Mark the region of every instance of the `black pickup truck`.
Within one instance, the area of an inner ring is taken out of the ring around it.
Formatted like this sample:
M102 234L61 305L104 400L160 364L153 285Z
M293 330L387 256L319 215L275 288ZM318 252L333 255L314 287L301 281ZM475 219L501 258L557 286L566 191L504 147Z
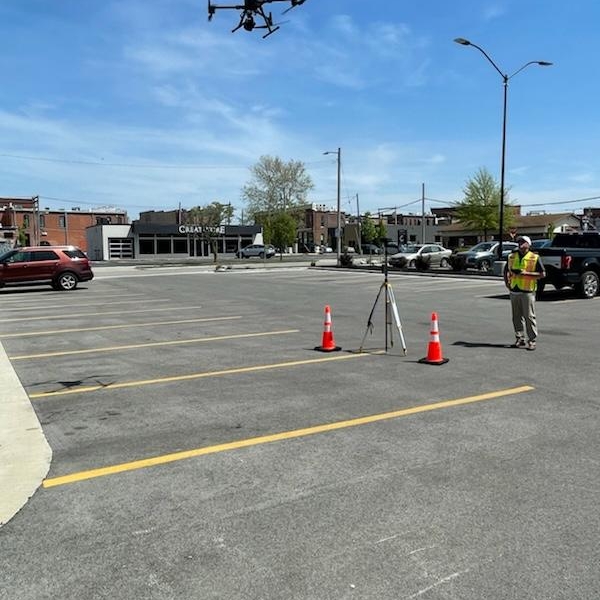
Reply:
M557 233L549 246L540 248L538 252L546 271L546 276L538 282L537 297L542 295L545 285L552 284L557 290L566 287L573 287L581 297L588 299L600 294L600 232L578 232L576 233Z

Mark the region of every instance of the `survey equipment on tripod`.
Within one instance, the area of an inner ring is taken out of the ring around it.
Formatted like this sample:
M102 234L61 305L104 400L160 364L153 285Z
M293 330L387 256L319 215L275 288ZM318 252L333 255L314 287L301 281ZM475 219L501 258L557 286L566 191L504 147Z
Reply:
M388 261L387 246L384 239L384 256L383 267L384 281L381 285L374 303L368 318L367 327L358 352L362 352L367 334L372 333L374 329L373 318L376 308L380 298L384 297L385 333L385 351L394 346L394 339L393 334L395 325L398 333L404 355L406 355L407 351L400 318L393 290L388 280Z

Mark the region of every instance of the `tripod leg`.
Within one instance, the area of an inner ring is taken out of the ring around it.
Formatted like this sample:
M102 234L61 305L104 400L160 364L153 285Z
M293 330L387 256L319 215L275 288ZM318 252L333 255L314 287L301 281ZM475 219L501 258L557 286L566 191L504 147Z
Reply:
M391 299L391 303L396 326L398 330L401 342L404 355L408 354L402 328L400 317L394 295L393 290L390 285L389 294Z
M393 335L392 320L392 303L391 286L386 282L386 313L385 317L386 323L386 335L385 340L386 342L385 347L386 353L388 348L388 336L389 338L389 344L392 349L394 345Z
M367 326L358 352L362 352L367 334L373 331L373 325L372 318L374 313L382 291L385 284L382 284L379 290L376 298L368 318Z

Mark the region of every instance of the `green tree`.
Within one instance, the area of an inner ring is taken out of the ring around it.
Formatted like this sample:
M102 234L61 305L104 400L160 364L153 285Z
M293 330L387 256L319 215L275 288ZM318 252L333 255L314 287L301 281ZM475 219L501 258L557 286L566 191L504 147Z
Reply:
M464 198L461 202L455 203L457 219L470 229L483 231L485 241L487 240L489 231L498 230L499 224L500 186L486 168L480 168L473 177L468 180L463 190ZM514 220L513 208L508 202L508 193L509 189L505 189L503 219L505 227L509 227Z
M387 245L387 227L383 219L380 219L376 227L376 239L381 242L383 246Z
M285 248L291 245L296 241L297 231L297 220L291 214L284 212L279 212L267 221L263 230L263 235L266 243L272 243L280 252L280 261L283 260L283 252Z
M187 211L185 220L187 224L194 225L201 227L200 237L209 243L213 256L213 260L216 264L218 255L217 240L222 232L222 228L226 223L230 223L235 209L229 204L225 204L215 201L207 205L194 207Z
M362 240L366 243L372 243L376 240L377 236L377 229L370 212L366 211L364 216L361 220L361 234Z
M242 199L246 202L248 215L256 223L263 224L270 217L281 212L287 212L293 209L307 204L307 194L314 186L312 180L305 170L304 164L299 161L284 162L279 157L262 156L256 164L250 168L253 179L242 188Z
M18 228L17 235L17 245L21 247L26 246L27 244L27 231L24 225L20 225Z

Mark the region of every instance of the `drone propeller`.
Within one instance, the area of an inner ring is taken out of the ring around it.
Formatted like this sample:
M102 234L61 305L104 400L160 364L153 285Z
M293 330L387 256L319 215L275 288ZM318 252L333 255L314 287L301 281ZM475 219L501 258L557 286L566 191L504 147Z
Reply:
M284 11L283 12L282 14L285 14L297 6L299 6L303 4L306 0L290 0L291 4L291 6Z

